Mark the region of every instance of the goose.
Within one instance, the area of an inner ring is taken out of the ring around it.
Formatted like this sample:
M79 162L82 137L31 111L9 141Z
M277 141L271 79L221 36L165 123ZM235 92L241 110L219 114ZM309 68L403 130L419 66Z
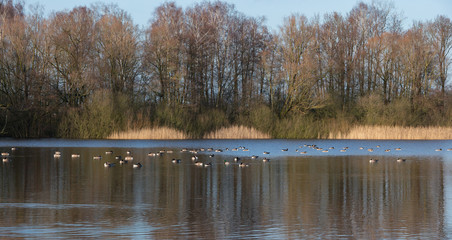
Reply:
M119 162L122 166L122 164L126 164L129 162L126 160L121 159Z
M266 158L265 158L261 161L265 162L269 162L271 160Z
M111 151L106 151L105 154L112 154L114 152L110 150Z
M216 155L213 154L210 154L209 157L212 158Z
M133 156L126 156L124 159L128 161L132 161L133 160Z
M115 156L116 161L117 160L121 160L122 158L122 156L118 155L119 156Z
M399 162L406 162L406 159L399 158L398 157L397 162L401 163Z
M210 162L205 164L204 163L204 167L208 167L212 166L212 163Z
M264 151L263 154L270 154L270 152Z
M251 155L251 159L257 159L259 157L255 155L253 155L252 157Z
M396 151L401 151L401 148L395 148Z
M12 147L11 150L11 151L15 151L16 149L16 147Z
M4 157L3 159L2 157L2 162L5 163L9 163L10 161L10 159L6 157Z
M3 152L2 151L1 156L8 156L11 155L7 152Z
M57 151L56 151L53 156L55 157L53 158L60 158L61 156L61 152Z
M371 159L370 158L369 163L376 163L379 161L376 159Z
M94 155L93 160L101 160L102 158L102 156L95 156Z
M237 162L241 159L239 157L235 157L234 160L236 162Z
M174 159L173 158L172 163L178 164L182 161L179 159Z
M285 149L280 149L283 151L288 151L288 148L283 148Z
M198 160L198 157L196 156L192 156L191 160L194 161Z
M141 168L142 166L142 164L140 163L135 163L134 165L133 163L133 168Z
M74 158L80 158L80 154L72 154L71 157Z
M239 164L239 167L248 167L249 165L242 162L242 163Z
M228 166L229 164L230 166L230 162L229 162L225 160L224 161L224 165Z
M299 153L301 154L307 154L307 152L306 151L302 151L302 152Z
M114 163L106 162L104 163L104 167L107 167L105 168L109 167L113 167L114 165Z
M126 151L126 154L129 155L131 154L131 151Z
M195 162L195 166L203 166L203 163L201 162Z
M440 147L439 149L435 149L435 151L442 151L442 149Z

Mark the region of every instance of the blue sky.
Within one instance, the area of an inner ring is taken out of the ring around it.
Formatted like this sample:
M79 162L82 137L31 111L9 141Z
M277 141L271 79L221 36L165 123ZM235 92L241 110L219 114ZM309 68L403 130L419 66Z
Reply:
M299 13L311 17L318 13L321 16L326 13L330 13L336 11L344 14L350 11L359 1L357 0L224 0L235 5L237 10L249 16L265 16L267 26L276 30L283 22L284 18L293 13ZM69 10L74 7L84 5L89 6L94 2L114 3L131 15L135 23L142 26L146 26L155 8L165 2L164 0L105 0L101 1L95 0L48 0L42 1L30 0L26 0L27 4L39 3L43 6L46 13L54 11ZM396 10L405 18L404 24L408 29L414 20L422 20L420 21L432 20L438 15L444 15L452 19L452 0L397 0L391 1L394 5ZM182 0L176 1L177 5L185 8L201 1ZM371 3L371 0L364 0L365 3Z

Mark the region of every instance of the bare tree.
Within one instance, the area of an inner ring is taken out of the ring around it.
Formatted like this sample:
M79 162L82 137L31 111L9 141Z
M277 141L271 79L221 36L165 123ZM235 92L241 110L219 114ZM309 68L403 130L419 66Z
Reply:
M93 64L95 49L95 45L94 20L93 11L85 7L78 7L69 12L58 12L53 15L50 21L49 30L49 35L51 44L50 49L53 58L51 64L55 71L55 88L59 91L61 99L66 102L71 106L80 106L89 94L91 89L97 84L92 82L94 78L93 74L95 65Z
M139 34L138 27L134 25L129 15L115 6L108 6L104 5L100 7L100 18L96 23L96 47L98 55L96 61L99 71L100 82L106 84L100 87L111 89L113 93L123 93L133 97L135 82L138 76L139 62L139 39Z
M436 83L440 88L442 104L444 108L446 86L446 82L449 68L451 64L451 58L450 54L452 47L452 24L449 18L442 16L438 16L435 21L428 24L428 28L427 32L429 39L429 41L433 49L433 53L435 57L436 63Z
M304 112L310 109L318 107L321 102L315 90L315 86L318 80L315 67L317 63L313 57L316 50L312 48L314 35L314 30L305 16L293 15L286 19L285 23L281 29L281 36L282 68L286 84L285 89L285 102L282 114L283 116L293 110Z
M184 29L184 16L181 8L177 7L174 2L170 2L163 5L156 9L154 18L146 32L146 38L144 46L144 60L143 64L151 78L151 82L158 87L157 93L161 101L174 106L174 104L183 102L183 71L182 67L183 55L182 36ZM155 91L153 88L149 90Z
M430 48L424 33L425 27L423 24L417 23L408 31L404 35L400 45L403 58L401 58L403 69L404 82L403 86L412 104L412 107L415 107L415 101L420 100L422 96L427 96L432 86L432 75L433 53Z

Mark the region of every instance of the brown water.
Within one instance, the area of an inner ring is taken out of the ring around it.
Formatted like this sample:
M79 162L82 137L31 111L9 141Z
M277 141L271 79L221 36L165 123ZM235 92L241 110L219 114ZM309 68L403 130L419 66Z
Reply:
M315 145L336 146L327 153L305 147L309 153L302 155L294 150L304 142L296 141L178 141L172 142L156 141L151 144L145 142L79 141L43 141L48 147L36 146L35 142L7 141L0 144L0 150L11 152L11 162L0 164L0 238L82 238L223 239L264 238L301 239L311 238L322 239L382 239L442 239L451 238L452 164L452 151L446 151L447 145L452 146L452 141L403 142L391 141L370 142L336 141L316 141ZM212 164L211 168L195 166L189 152L180 152L183 146L191 147L207 144L224 149L223 153L199 152L199 161ZM116 162L115 155L126 156L126 150L131 150L135 162L142 162L143 168L133 168L131 163L105 168L102 164L107 161ZM157 157L149 157L146 153L169 148L174 152ZM240 168L232 159L238 155L249 167ZM232 148L244 145L251 151L232 152ZM402 151L383 152L382 149L392 149L403 145ZM53 154L57 149L63 153L61 159L54 159ZM351 146L347 153L338 152L344 145ZM401 164L395 160L402 156L408 160ZM262 149L271 149L270 155L262 155ZM369 158L379 158L379 163L369 163ZM79 153L81 158L71 158L71 153ZM173 164L171 159L182 159L180 164ZM434 152L435 146L441 146L444 151ZM5 145L21 146L14 151ZM102 155L102 160L92 160L97 155ZM114 150L112 156L104 153L108 150ZM263 157L272 159L267 163L262 162ZM371 153L366 150L370 146L376 149ZM289 147L289 152L280 151L283 147ZM259 155L258 159L251 159L250 155ZM223 164L224 160L231 162L228 167ZM367 145L363 151L357 147Z

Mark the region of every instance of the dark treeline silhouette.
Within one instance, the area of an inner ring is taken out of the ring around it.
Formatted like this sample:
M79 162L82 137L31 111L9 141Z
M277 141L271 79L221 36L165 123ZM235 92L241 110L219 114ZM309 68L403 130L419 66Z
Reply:
M403 28L403 19L390 4L383 2L359 3L347 14L332 13L309 19L302 15L292 15L284 19L282 26L275 32L269 31L263 18L249 17L237 11L234 6L223 2L203 2L182 10L174 2L164 3L155 10L145 30L135 25L128 14L114 5L97 4L90 7L78 7L69 11L55 12L46 18L39 6L32 7L26 15L23 2L0 0L0 131L3 136L24 137L42 137L103 138L115 131L154 126L169 126L182 130L195 138L215 129L233 124L250 126L280 138L307 138L326 137L329 132L342 131L356 124L370 125L423 126L429 125L452 126L452 104L450 87L447 83L452 43L452 23L447 16L439 16L428 22L414 22L408 30Z

